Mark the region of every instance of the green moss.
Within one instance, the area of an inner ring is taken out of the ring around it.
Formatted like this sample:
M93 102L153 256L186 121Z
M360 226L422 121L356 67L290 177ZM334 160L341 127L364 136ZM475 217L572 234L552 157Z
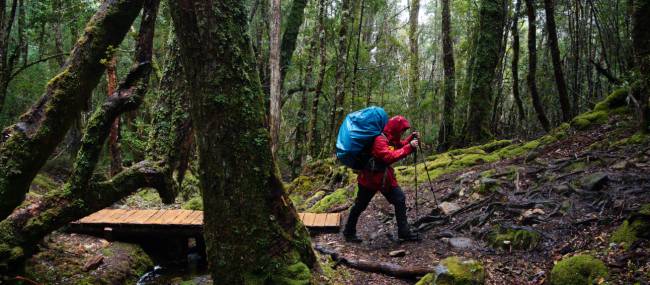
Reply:
M626 248L638 239L637 234L637 230L634 228L639 225L630 225L629 221L625 220L623 224L616 229L610 238L611 242L617 243L621 243Z
M621 88L614 91L603 100L595 105L594 110L599 111L603 111L612 110L618 108L623 107L627 105L627 100L629 88Z
M588 165L585 161L579 160L581 161L575 161L568 165L563 168L566 171L571 172L584 170Z
M32 182L31 187L31 191L32 191L39 194L44 194L56 189L61 185L48 176L44 174L37 174L33 181Z
M648 143L650 137L646 134L642 133L636 133L631 136L620 140L611 144L612 147L618 146L633 145L639 145L643 144Z
M577 129L582 130L589 128L596 125L600 125L606 123L608 119L608 112L603 110L597 111L591 111L580 115L576 117L571 121L571 125Z
M436 269L436 272L428 274L418 281L416 285L473 285L484 284L485 274L482 264L474 260L463 260L458 257L453 256L444 259Z
M645 204L637 212L633 214L631 218L623 222L623 224L614 231L610 239L613 242L622 244L626 248L628 247L639 238L650 238L650 204Z
M334 192L326 196L316 203L315 205L308 209L308 212L320 213L325 212L330 209L334 207L343 205L347 203L351 203L356 196L356 191L352 191L345 188L339 188Z
M508 229L506 232L500 229L496 229L488 236L488 240L491 246L496 248L509 249L526 250L530 250L536 247L539 243L541 239L539 234L533 231L523 230L518 230Z
M588 285L597 283L600 278L607 278L608 274L607 268L603 262L589 255L577 255L560 261L552 268L550 279L550 284L555 285Z
M181 208L187 210L203 210L203 201L201 197L193 197L182 205Z

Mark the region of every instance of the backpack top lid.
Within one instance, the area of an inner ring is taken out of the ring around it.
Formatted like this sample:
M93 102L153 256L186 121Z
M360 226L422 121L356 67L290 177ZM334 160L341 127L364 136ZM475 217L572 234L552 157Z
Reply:
M357 156L361 151L374 141L375 137L381 134L388 120L388 114L380 107L373 106L348 114L340 127L336 142L337 158L345 165L357 169L359 168Z

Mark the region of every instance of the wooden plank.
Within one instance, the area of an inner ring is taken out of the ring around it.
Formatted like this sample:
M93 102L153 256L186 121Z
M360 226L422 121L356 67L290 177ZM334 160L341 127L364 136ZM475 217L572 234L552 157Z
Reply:
M159 224L168 224L178 216L181 212L180 211L182 210L167 210L161 218L160 216L160 220Z
M99 221L110 211L107 209L103 209L80 220L80 222L85 223L99 223L96 221Z
M159 210L159 211L147 220L147 224L163 224L164 222L163 218L167 212L167 210Z
M128 210L118 209L114 209L116 210L111 210L110 215L106 216L105 220L104 218L104 223L110 224L113 223L121 223L124 217L128 212Z
M302 220L300 221L304 220L305 213L299 213L299 218Z
M183 210L182 209L180 213L177 217L170 221L167 222L170 224L174 224L178 225L187 223L187 220L186 220L189 215L191 215L192 211Z
M193 212L188 218L189 224L194 225L201 225L202 223L203 212L201 211L193 211Z
M313 227L322 227L324 226L327 215L328 214L316 214L315 219L314 217Z
M136 213L129 217L130 218L123 223L127 224L144 224L144 222L154 214L155 214L156 210L137 210L137 213Z
M316 214L312 213L305 213L304 219L303 220L303 224L304 222L305 226L309 226L307 227L313 226L314 220L316 216Z
M143 222L146 224L152 224L152 220L157 217L161 215L159 214L165 210L156 210L156 212L146 220Z
M338 213L329 213L327 216L324 227L339 227L340 225L340 214Z

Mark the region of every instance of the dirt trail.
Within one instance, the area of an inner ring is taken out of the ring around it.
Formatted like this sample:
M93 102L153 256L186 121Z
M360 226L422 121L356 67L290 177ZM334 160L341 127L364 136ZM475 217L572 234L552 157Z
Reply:
M646 241L635 242L626 252L620 244L610 242L611 233L635 210L650 201L650 144L647 139L623 139L632 137L632 127L611 122L595 129L574 133L566 139L548 145L518 158L473 167L439 177L432 182L440 203L441 198L461 209L443 218L437 213L425 218L435 207L428 185L420 185L420 219L415 225L421 229L422 242L399 244L393 238L395 230L392 206L380 195L376 196L360 218L358 232L364 243L352 244L344 242L340 234L321 234L314 237L314 243L330 247L348 256L363 259L390 262L405 266L432 265L443 258L454 255L470 257L481 261L485 267L487 284L543 284L548 278L555 261L569 255L586 252L602 260L609 267L611 284L648 284L650 280L650 244ZM338 266L333 283L350 284L414 284L416 280L400 280L385 275L365 272ZM494 231L497 227L503 232L522 229L538 234L540 241L529 250L513 249L514 244L502 240L494 241ZM415 223L414 198L415 194L413 186L404 186L409 208L409 220ZM389 257L389 252L400 249L407 250L405 257Z

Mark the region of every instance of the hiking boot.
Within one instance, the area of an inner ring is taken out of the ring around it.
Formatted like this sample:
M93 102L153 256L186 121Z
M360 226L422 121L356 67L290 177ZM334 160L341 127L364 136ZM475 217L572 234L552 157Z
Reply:
M357 237L356 234L344 234L344 237L346 242L355 243L362 243L363 240Z
M421 239L418 235L411 232L407 232L409 233L398 234L399 241L402 242L421 241Z

